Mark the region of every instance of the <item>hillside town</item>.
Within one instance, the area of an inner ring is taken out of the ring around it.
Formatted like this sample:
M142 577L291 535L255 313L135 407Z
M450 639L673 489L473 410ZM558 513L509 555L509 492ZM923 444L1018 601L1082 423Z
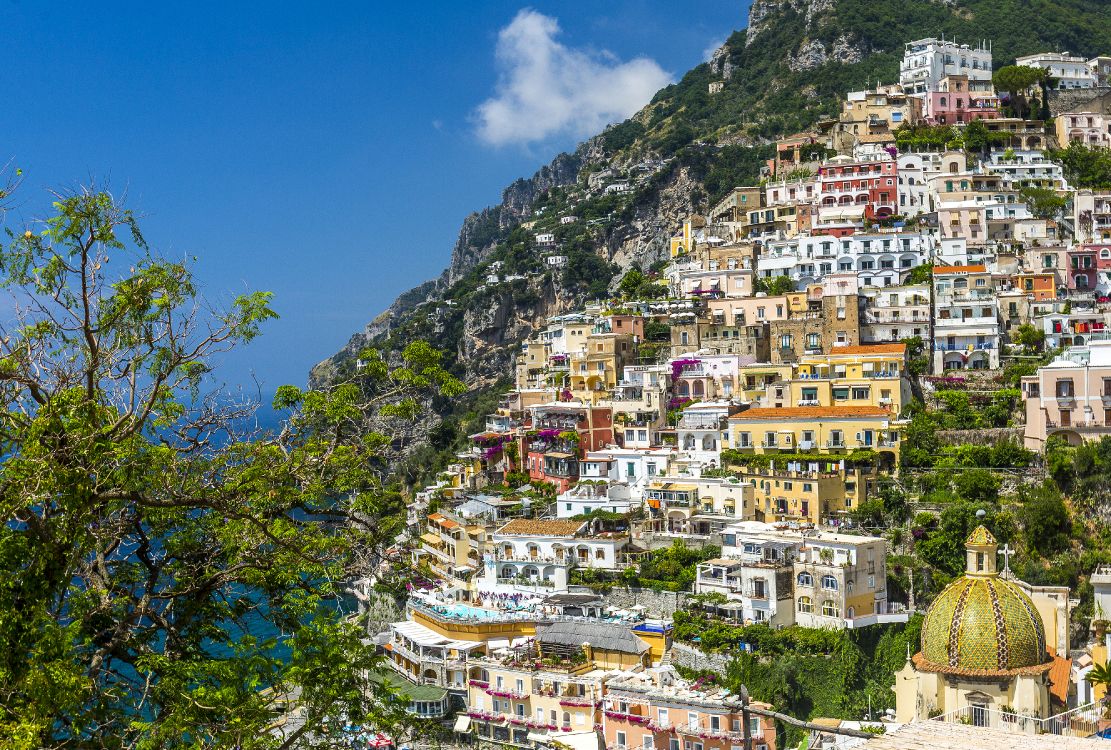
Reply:
M964 571L950 577L907 563L912 527L873 511L895 492L911 498L914 525L936 524L942 508L923 496L922 475L941 466L992 482L985 498L1046 475L1046 455L1055 446L1081 446L1111 435L1111 191L1074 185L1058 152L1111 146L1111 56L1088 60L1052 51L1019 58L1017 65L1048 71L1048 77L1019 91L996 91L990 42L969 45L931 38L907 42L897 81L847 94L838 117L778 141L758 184L737 186L705 211L676 225L666 261L625 274L619 296L539 321L516 361L515 381L456 460L408 504L408 532L396 548L414 569L403 617L371 628L412 714L439 722L455 742L485 747L668 750L770 750L867 746L878 735L943 732L970 725L1021 736L1105 737L1105 684L1088 676L1108 661L1111 566L1081 571L1096 616L1074 617L1082 593L1067 586L1026 582L980 510L953 554ZM775 718L782 707L725 684L731 656L761 649L750 643L715 652L698 628L900 632L919 622L888 684L890 708L856 716ZM565 265L557 229L581 220L570 213L537 217L532 240L550 268ZM924 414L971 413L970 421L923 437ZM626 177L599 174L589 189L615 195L630 189ZM971 442L983 448L970 464L953 458ZM657 577L667 555L680 563Z

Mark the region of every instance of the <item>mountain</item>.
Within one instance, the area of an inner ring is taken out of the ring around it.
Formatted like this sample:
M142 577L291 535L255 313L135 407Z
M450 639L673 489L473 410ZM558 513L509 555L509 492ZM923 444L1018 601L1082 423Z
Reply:
M458 444L461 436L478 429L492 392L509 382L518 345L547 317L577 308L589 298L604 298L628 268L661 265L668 253L668 239L686 214L706 209L735 186L754 183L765 160L774 153L774 139L836 114L845 92L896 79L905 41L937 35L968 42L990 39L997 68L1024 54L1053 49L1089 56L1109 52L1111 5L1100 0L753 0L746 30L735 32L713 56L658 93L640 112L554 159L530 178L518 180L505 189L501 203L465 218L448 267L439 277L404 293L339 352L313 368L309 384L319 388L351 371L357 351L370 344L397 353L410 339L426 339L446 353L451 368L472 387L468 398L449 403L427 403L425 418L407 443L425 471ZM538 246L535 234L553 233L560 250ZM567 257L563 268L553 268L544 260L553 253ZM710 93L710 82L722 82L721 91ZM630 192L611 189L626 181ZM492 272L499 281L486 283Z

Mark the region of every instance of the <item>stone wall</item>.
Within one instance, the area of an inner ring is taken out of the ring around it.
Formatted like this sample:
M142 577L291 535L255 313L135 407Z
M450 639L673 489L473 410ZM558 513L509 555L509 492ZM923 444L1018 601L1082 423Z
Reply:
M636 606L644 606L644 616L653 619L670 619L676 610L687 609L687 600L693 595L687 592L673 592L621 587L616 587L600 595L605 600L605 606L629 610ZM572 586L568 590L578 593L590 593L590 588Z
M671 664L698 671L710 671L720 674L724 674L733 659L723 654L709 654L687 644L674 642L671 648Z
M1023 426L1014 428L994 428L963 430L938 430L935 435L941 444L950 446L967 444L992 446L1004 441L1009 441L1021 444L1023 440L1024 430Z
M1089 111L1104 114L1111 114L1111 88L1101 87L1102 88L1082 89L1055 90L1049 91L1048 103L1051 114L1057 116L1064 112Z

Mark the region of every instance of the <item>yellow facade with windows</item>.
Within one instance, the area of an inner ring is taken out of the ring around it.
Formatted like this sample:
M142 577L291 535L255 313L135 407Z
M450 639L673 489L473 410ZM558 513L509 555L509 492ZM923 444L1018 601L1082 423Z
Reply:
M743 454L774 455L799 453L841 455L853 450L868 449L891 453L891 459L897 464L901 426L887 410L874 406L816 406L788 407L779 408L751 408L729 418L729 448Z

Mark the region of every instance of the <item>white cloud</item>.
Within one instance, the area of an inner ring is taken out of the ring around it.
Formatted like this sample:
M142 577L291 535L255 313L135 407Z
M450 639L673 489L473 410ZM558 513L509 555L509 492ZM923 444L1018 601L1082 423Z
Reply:
M531 9L523 9L499 32L496 54L500 75L494 96L479 105L475 113L478 137L495 146L532 143L556 136L588 136L600 131L608 124L623 120L647 104L658 89L672 82L672 77L653 60L641 56L623 63L610 53L569 48L557 40L560 30L557 20Z

